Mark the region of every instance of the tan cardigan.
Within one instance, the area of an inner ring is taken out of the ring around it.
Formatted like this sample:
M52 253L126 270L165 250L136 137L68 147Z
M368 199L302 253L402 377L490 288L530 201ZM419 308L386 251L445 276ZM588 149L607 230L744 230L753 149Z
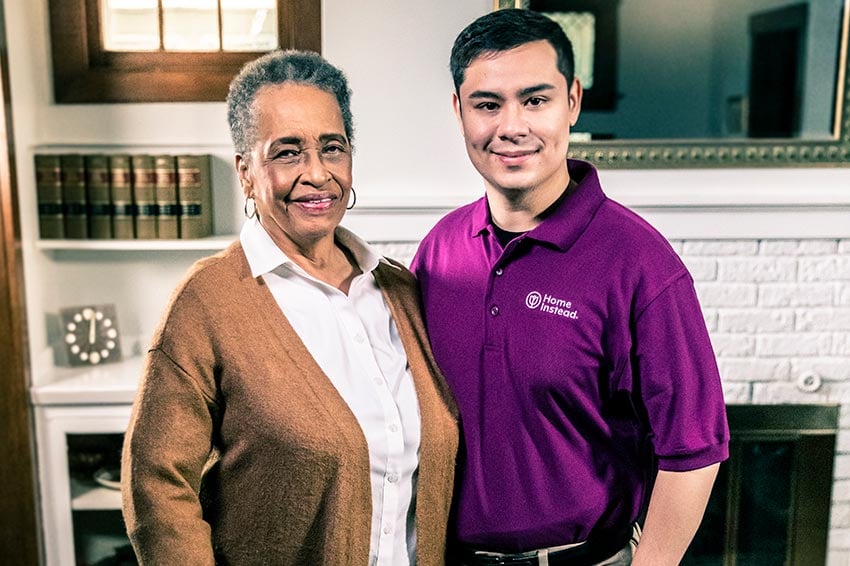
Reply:
M368 565L371 522L371 495L368 447L355 417L289 324L261 278L253 278L240 243L235 243L217 255L198 261L174 293L169 307L153 339L124 446L122 465L123 510L128 532L141 564L157 565L252 564L363 566ZM406 269L381 263L374 273L399 330L413 376L421 414L421 441L416 504L416 556L418 565L443 564L457 442L456 409L430 351L420 312L416 281Z

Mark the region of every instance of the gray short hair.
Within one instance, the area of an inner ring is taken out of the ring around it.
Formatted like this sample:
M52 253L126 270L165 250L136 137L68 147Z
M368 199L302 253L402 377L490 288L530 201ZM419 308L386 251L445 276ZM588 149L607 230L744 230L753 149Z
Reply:
M253 103L257 93L263 87L269 85L277 85L289 82L316 87L335 96L340 109L346 134L351 144L353 140L353 119L350 108L351 91L344 73L318 54L310 51L288 50L275 50L247 63L230 84L227 99L227 109L230 132L236 153L243 155L249 153L255 142L257 126L254 112Z

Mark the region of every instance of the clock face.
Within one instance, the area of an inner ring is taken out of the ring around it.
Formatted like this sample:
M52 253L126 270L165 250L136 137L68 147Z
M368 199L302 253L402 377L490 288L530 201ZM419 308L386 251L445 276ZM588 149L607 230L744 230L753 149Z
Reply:
M61 315L63 327L63 339L68 358L71 365L94 365L120 359L120 344L114 305L93 305L63 309Z

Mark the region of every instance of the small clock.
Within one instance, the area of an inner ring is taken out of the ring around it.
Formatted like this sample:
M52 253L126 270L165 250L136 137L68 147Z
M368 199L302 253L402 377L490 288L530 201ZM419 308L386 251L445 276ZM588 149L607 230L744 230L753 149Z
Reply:
M120 360L121 352L117 322L114 305L88 305L62 309L60 313L64 346L70 366L95 365Z

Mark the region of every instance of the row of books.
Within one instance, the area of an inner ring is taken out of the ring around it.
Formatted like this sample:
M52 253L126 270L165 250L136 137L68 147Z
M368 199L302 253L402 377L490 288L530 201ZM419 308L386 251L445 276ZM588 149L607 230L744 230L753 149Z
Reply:
M212 197L210 169L210 155L82 154L35 154L35 162L40 238L47 239L191 239L212 236Z

